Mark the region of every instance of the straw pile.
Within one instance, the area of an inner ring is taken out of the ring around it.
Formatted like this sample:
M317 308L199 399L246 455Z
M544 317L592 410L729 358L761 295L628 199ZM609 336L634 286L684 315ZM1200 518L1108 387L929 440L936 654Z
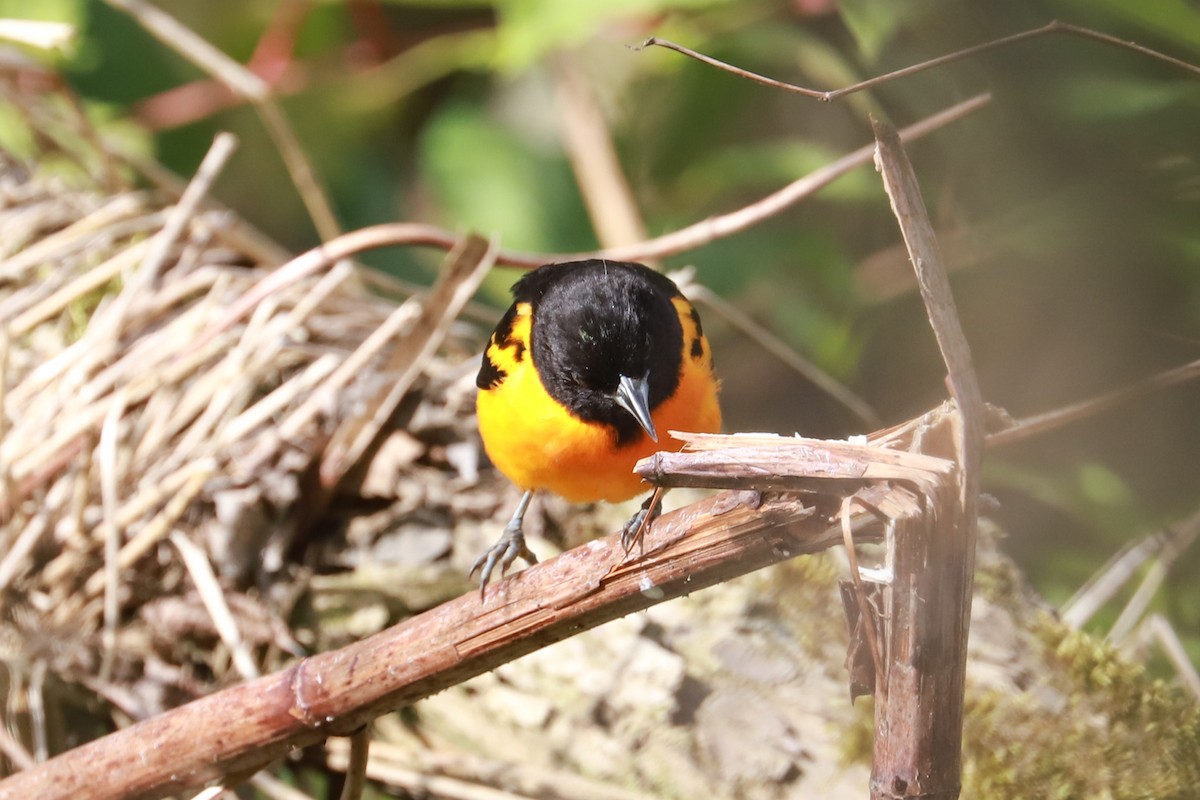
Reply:
M245 319L212 334L228 308L280 262L279 250L263 244L229 213L127 186L106 193L84 178L46 177L8 158L0 171L0 613L0 645L19 712L10 717L41 756L126 720L142 718L226 683L277 668L293 655L378 629L405 611L430 605L468 589L463 562L500 528L491 518L511 497L491 472L478 475L479 448L472 423L474 355L483 331L462 325L427 364L400 412L405 417L354 488L356 496L336 498L328 514L306 515L312 468L332 430L390 378L379 369L389 347L404 347L402 334L372 353L361 348L397 307L367 291L348 264L272 293ZM104 700L100 705L77 692L80 685Z

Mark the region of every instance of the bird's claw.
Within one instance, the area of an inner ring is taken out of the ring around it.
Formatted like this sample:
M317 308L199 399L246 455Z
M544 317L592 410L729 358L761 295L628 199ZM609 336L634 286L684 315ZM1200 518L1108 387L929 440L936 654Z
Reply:
M622 530L621 544L626 554L630 553L633 548L641 544L644 537L645 530L661 513L661 495L656 492L649 497L642 506L625 524Z
M501 578L507 570L518 558L522 558L530 565L536 564L538 560L535 554L527 547L522 529L519 525L509 524L495 544L483 552L475 561L469 573L469 577L481 570L480 581L480 594L482 599L495 567L499 565Z

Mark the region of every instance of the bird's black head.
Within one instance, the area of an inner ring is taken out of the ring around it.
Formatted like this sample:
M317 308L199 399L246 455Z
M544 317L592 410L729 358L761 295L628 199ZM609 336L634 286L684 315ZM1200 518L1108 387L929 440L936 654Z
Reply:
M517 302L530 302L532 309L531 349L536 369L548 393L580 419L612 425L617 431L619 444L637 440L643 429L634 415L616 399L622 377L648 383L648 408L653 409L677 390L682 358L682 327L671 297L678 296L678 288L667 278L639 264L592 260L543 267L528 274L513 287Z

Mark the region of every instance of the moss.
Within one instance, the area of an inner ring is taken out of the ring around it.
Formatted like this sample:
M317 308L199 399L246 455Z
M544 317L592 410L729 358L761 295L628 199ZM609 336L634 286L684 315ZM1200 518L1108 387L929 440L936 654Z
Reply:
M846 766L853 764L871 764L873 755L874 741L874 719L875 705L873 697L860 697L854 703L854 714L851 724L842 731L842 764Z
M1147 676L1143 668L1124 659L1111 646L1084 633L1070 630L1043 612L1032 624L1033 640L1041 651L1030 655L1040 669L1028 690L1016 692L995 688L968 692L965 723L964 797L1114 798L1194 798L1200 781L1200 710L1191 697Z
M818 656L832 643L844 649L848 638L845 619L839 606L830 607L831 600L836 604L838 580L845 575L844 567L828 552L788 560L758 574L754 579L762 581L762 599L758 605L766 617L779 618L784 626L793 633L811 656Z
M977 596L997 605L1011 605L1011 598L1023 596L1028 592L1027 583L1014 562L1002 556L992 547L981 545L978 552L974 589ZM987 529L981 520L981 537Z
M1031 594L1011 562L987 547L982 547L976 586L980 599L997 607L985 625L998 614L1008 614L1016 625L1006 633L1003 626L988 631L994 639L977 651L969 672L964 723L964 767L962 797L984 800L1016 798L1071 800L1077 798L1179 800L1197 797L1200 780L1200 707L1194 698L1154 677L1104 641L1067 627ZM870 764L873 742L873 702L858 702L851 722L841 730L843 762L847 764ZM823 581L822 564L808 564L815 584ZM797 580L791 574L781 594L795 596ZM824 617L841 620L827 608Z

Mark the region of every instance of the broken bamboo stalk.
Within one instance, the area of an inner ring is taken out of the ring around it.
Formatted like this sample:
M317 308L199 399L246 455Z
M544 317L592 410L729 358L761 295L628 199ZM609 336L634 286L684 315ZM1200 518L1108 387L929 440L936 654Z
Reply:
M889 124L872 119L877 141L876 162L904 239L934 334L948 371L948 386L956 401L940 455L954 458L958 468L955 479L926 496L929 506L921 518L894 519L894 536L888 546L893 574L883 593L883 673L876 676L875 735L871 784L871 800L927 799L956 800L961 790L964 689L975 555L976 516L985 411L969 348L959 320L935 236L914 172L896 132Z

